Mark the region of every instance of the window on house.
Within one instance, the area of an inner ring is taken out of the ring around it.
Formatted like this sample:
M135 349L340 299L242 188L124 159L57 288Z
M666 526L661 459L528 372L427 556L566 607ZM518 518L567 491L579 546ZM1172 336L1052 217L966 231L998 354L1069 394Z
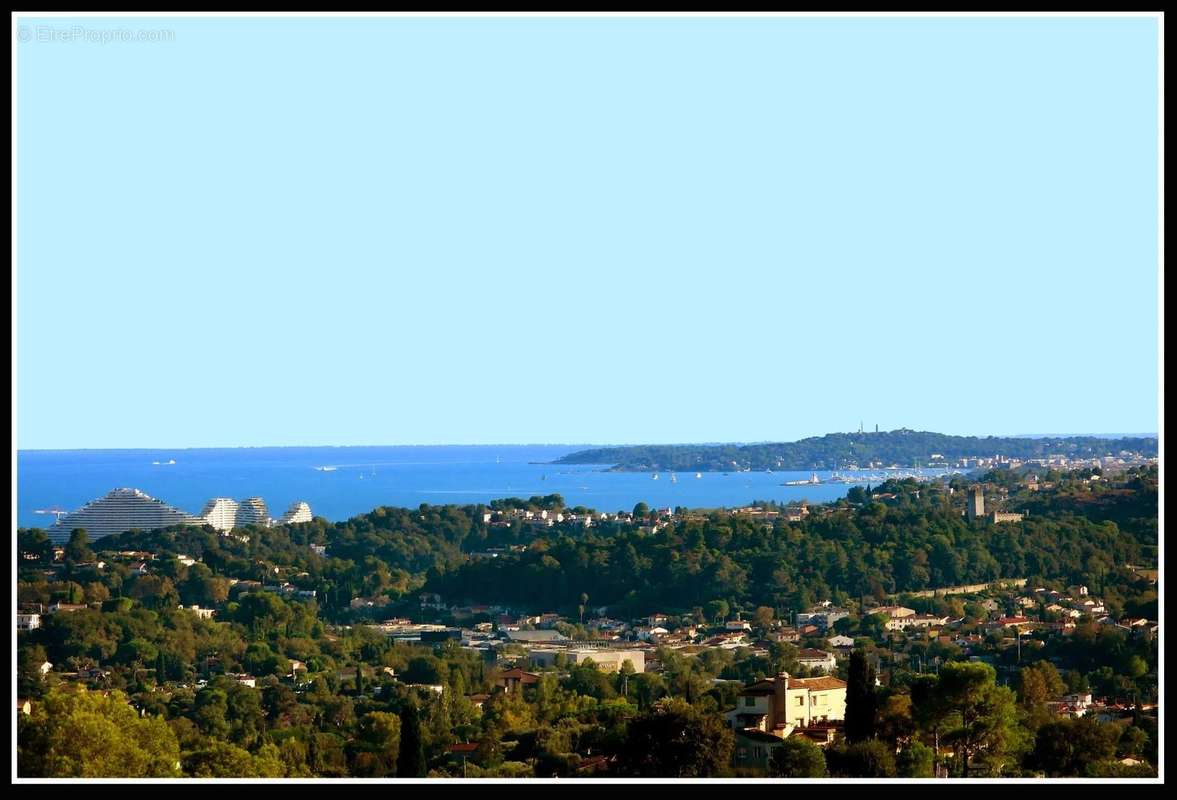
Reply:
M803 706L805 703L805 697L803 696L798 696L796 699L796 705L799 706Z
M750 696L745 698L745 707L753 707L755 704L755 698Z

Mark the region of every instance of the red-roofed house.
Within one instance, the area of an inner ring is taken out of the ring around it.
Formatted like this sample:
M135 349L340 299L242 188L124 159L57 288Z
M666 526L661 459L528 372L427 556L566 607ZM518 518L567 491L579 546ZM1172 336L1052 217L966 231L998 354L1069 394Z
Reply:
M528 685L535 685L539 680L539 675L524 671L518 668L515 668L501 673L496 682L497 686L507 692L517 691L520 687Z
M776 678L763 680L746 687L737 698L737 706L725 714L725 720L737 731L751 728L785 738L795 727L810 727L816 722L845 720L846 683L834 677L794 678L782 672Z

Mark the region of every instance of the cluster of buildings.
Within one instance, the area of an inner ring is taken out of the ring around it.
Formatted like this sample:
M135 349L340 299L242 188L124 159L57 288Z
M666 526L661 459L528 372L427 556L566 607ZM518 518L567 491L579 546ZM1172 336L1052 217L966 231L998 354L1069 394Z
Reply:
M482 522L492 528L506 528L517 522L540 527L552 527L558 524L569 524L587 527L613 522L626 523L641 521L630 512L619 512L615 513L592 511L580 514L564 509L515 509L487 510L482 514ZM668 508L650 510L649 518L656 530L675 516L674 509Z
M602 671L621 671L627 663L635 673L660 668L652 653L661 646L692 656L709 649L751 648L754 654L767 655L772 641L784 641L774 634L783 628L775 625L765 638L758 638L751 624L738 618L706 626L689 617L673 617L659 613L628 621L604 617L605 608L594 609L596 616L581 622L576 631L585 631L591 638L573 639L568 636L570 621L555 613L517 614L499 605L448 606L438 594L425 592L419 596L422 611L446 611L452 624L416 623L401 617L368 626L398 640L423 643L453 640L461 646L482 652L487 660L522 657L530 668L568 667L590 659ZM847 637L835 637L829 640L832 651L805 646L796 653L797 664L813 675L830 674L837 670L837 658L847 653L854 642ZM376 603L377 598L362 599L357 607ZM461 620L479 618L483 621L465 623Z
M559 509L525 509L515 508L503 510L488 510L483 513L482 522L492 527L508 527L516 521L549 527L565 522L578 524L585 527L616 520L626 521L633 516L625 513L611 514L604 512L592 512L581 514Z
M179 525L209 525L222 533L250 525L268 527L278 524L310 522L313 518L309 505L303 501L295 501L279 519L272 518L264 501L258 496L237 501L229 498L215 498L208 501L198 516L190 514L133 488L119 488L85 505L76 511L62 516L46 531L51 541L61 543L66 542L74 529L84 529L91 540L132 530L148 531Z
M1158 460L1155 456L1146 456L1140 453L1128 451L1121 451L1116 454L1108 454L1100 457L1082 458L1069 457L1064 455L1049 455L1044 457L1024 459L1013 458L998 454L991 456L972 456L957 459L951 462L939 454L932 454L929 461L929 466L949 466L966 469L1017 469L1024 466L1036 466L1048 469L1068 470L1090 468L1099 468L1101 471L1111 473L1123 471L1132 467L1156 464Z

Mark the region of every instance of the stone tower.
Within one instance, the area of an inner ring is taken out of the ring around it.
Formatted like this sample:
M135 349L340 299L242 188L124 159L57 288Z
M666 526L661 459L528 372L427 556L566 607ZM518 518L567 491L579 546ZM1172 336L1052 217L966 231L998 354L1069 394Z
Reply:
M984 506L984 498L982 486L977 485L972 487L969 492L966 511L968 519L972 521L983 518L985 513Z

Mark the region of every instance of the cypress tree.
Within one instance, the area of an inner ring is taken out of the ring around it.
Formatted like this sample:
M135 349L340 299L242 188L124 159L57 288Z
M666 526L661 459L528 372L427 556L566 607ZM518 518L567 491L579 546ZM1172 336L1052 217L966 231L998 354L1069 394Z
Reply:
M400 743L397 764L397 777L426 777L426 766L423 742L421 735L419 715L415 704L410 703L403 708L400 715L401 722Z
M312 775L317 774L320 767L320 754L318 742L318 734L316 730L312 730L309 735L308 739L307 758L307 763ZM316 728L321 721L316 716Z
M874 738L876 733L877 705L874 682L874 670L868 665L865 653L861 650L855 650L850 657L845 718L845 737L848 743L858 742Z

